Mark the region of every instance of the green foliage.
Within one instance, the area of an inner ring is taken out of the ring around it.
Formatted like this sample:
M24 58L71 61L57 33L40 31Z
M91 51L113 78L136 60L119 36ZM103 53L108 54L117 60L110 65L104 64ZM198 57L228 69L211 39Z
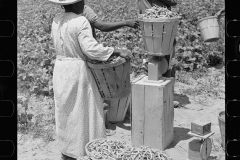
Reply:
M53 137L52 134L55 129L54 108L54 102L52 98L48 97L44 97L40 96L40 97L25 95L19 95L18 98L18 131L24 133L32 133L34 138L41 137L45 140L47 141L52 140Z
M182 69L184 69L192 71L196 69L201 69L205 65L216 65L221 63L224 61L225 47L225 26L224 21L225 20L221 19L220 28L220 40L216 42L212 43L204 43L201 37L199 29L197 27L197 22L202 18L214 15L219 10L224 7L224 1L220 0L216 1L208 0L183 0L182 3L173 9L180 14L181 14L182 18L180 19L180 23L178 28L178 32L176 38L177 42L176 51L176 57Z
M18 90L30 92L32 94L36 94L53 95L52 88L52 76L54 64L55 54L54 48L50 36L52 19L57 13L62 12L60 6L52 4L46 1L28 0L20 0L18 7L18 80ZM225 49L224 44L224 24L221 22L221 38L218 42L211 44L205 44L202 40L196 25L199 18L214 14L221 9L223 5L223 1L220 0L215 3L209 0L184 0L172 10L182 15L176 38L177 42L176 49L176 57L178 65L183 69L192 71L199 68L206 64L212 65L216 65L222 62L224 58ZM133 52L134 58L132 61L132 72L139 74L143 72L147 74L147 60L149 58L143 49L143 43L141 33L141 31L126 27L112 32L101 32L96 30L97 40L105 45L116 47L123 47L128 49ZM129 1L107 0L93 0L85 2L98 14L98 17L105 21L118 21L126 19L136 19L138 14L137 3L133 0Z
M53 109L43 109L48 106L53 106L53 99L52 79L55 57L55 52L50 35L53 16L62 11L60 6L51 4L47 1L35 0L18 0L18 92L22 94L25 93L29 95L23 102L19 96L19 110L22 111L18 113L19 131L26 131L36 126L42 130L44 125L49 124L53 124ZM224 0L219 0L215 2L208 0L181 0L177 6L171 10L181 14L181 17L176 38L177 42L176 49L176 58L175 62L180 70L185 70L186 73L197 70L197 74L195 75L196 79L201 78L197 76L207 72L204 66L209 65L216 65L224 61L225 47L224 38L224 20L221 18L220 25L221 37L218 42L209 44L204 43L197 28L197 21L201 18L213 15L224 6ZM132 52L134 57L131 61L132 73L136 76L143 73L147 74L147 64L149 57L143 49L143 41L141 31L126 27L124 28L110 32L102 32L96 30L97 40L105 45L116 47L123 47L128 49ZM110 22L119 21L129 19L135 19L138 17L137 0L86 0L86 2L98 15L100 19ZM40 98L40 101L32 97L33 95L40 96L38 95L51 96L48 98ZM34 103L30 103L28 99L34 99ZM45 118L49 116L49 120Z

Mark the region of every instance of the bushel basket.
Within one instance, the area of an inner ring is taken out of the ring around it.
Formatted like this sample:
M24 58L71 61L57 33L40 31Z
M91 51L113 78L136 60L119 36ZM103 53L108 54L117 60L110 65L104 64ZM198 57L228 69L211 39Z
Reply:
M88 62L88 65L93 75L98 87L100 93L103 99L108 100L119 98L127 96L130 92L131 91L130 76L130 61L124 60L126 59L121 58L115 63L111 64L93 64Z
M176 35L179 22L179 18L156 18L154 19L139 19L141 26L142 34L144 43L144 47L146 51L150 54L157 56L159 56L170 55L172 50L173 46L174 39Z

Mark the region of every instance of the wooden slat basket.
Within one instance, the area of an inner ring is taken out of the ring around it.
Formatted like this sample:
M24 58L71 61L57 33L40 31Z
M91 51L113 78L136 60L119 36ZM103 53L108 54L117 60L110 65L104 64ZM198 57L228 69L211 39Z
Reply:
M140 21L142 33L144 43L144 47L147 52L152 55L159 56L170 55L172 50L173 46L174 39L176 35L179 22L179 18L170 18L172 19L166 18L157 18L155 19L140 19Z
M116 123L123 122L125 118L126 114L127 111L131 104L130 101L131 103L131 94L128 94L130 95L120 98L116 98L109 101L109 107L110 105L108 112L107 111L107 116L108 122L112 123Z
M131 90L130 77L130 61L124 60L126 59L121 58L120 60L113 64L92 64L88 62L88 65L93 75L96 82L101 95L103 99L108 100L124 97L128 95L130 95L129 94Z

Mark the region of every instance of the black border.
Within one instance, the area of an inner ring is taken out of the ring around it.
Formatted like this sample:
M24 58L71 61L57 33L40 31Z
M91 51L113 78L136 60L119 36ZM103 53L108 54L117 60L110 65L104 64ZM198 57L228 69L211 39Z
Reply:
M2 90L2 94L8 95L6 94L11 93L11 95L5 96L0 97L0 100L11 100L14 105L14 111L12 116L4 117L0 117L0 125L5 126L5 128L1 128L0 141L0 159L4 159L8 160L12 159L16 160L17 158L17 112L16 108L17 100L17 73L16 69L17 63L17 1L9 0L0 0L0 20L8 20L12 21L15 30L14 31L13 35L10 37L0 37L0 60L11 60L15 66L15 70L12 76L8 77L0 77L0 86L7 88L4 90ZM6 106L0 106L3 107L8 107Z
M227 73L227 65L229 61L236 60L240 60L240 53L239 49L240 45L240 37L228 37L227 30L227 25L229 21L234 20L240 20L240 11L239 9L240 5L240 1L238 0L225 0L225 9L226 13L225 20L225 25L226 30L225 35L226 50L225 59L226 60L225 67L226 72L225 76L226 88L226 99L225 97L226 106L227 108L228 101L235 100L240 100L238 95L234 92L238 92L236 88L240 88L240 80L239 80L235 77L229 77ZM240 135L239 131L235 131L236 126L233 126L233 121L237 121L234 123L239 123L240 125L240 117L235 116L233 115L229 116L226 112L225 117L226 123L225 122L226 136L225 141L226 147L225 152L226 150L226 160L238 159L240 158L239 156L231 155L232 154L228 151L232 151L237 148L238 148L239 150L240 146L237 146L231 145L229 149L228 145L230 141L235 141L240 142L240 138L239 140ZM238 109L234 108L235 113L237 111L235 110L240 110L240 106L235 106L233 107L238 107ZM233 143L237 145L240 143ZM230 73L233 74L234 72ZM237 62L240 63L240 61ZM235 68L238 69L240 68Z

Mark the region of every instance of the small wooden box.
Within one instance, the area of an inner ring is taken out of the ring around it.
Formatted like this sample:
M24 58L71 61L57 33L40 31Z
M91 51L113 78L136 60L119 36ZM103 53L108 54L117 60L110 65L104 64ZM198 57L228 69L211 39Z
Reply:
M133 81L132 88L132 131L131 135L132 145L135 147L139 147L143 145L150 146L148 147L164 150L173 142L174 138L174 133L173 122L174 118L173 95L173 78L168 78L162 77L162 82L147 82L148 77L146 76L139 80Z
M197 120L199 121L192 122L191 125L191 132L196 134L199 135L203 136L211 132L211 122L201 121L203 120Z

